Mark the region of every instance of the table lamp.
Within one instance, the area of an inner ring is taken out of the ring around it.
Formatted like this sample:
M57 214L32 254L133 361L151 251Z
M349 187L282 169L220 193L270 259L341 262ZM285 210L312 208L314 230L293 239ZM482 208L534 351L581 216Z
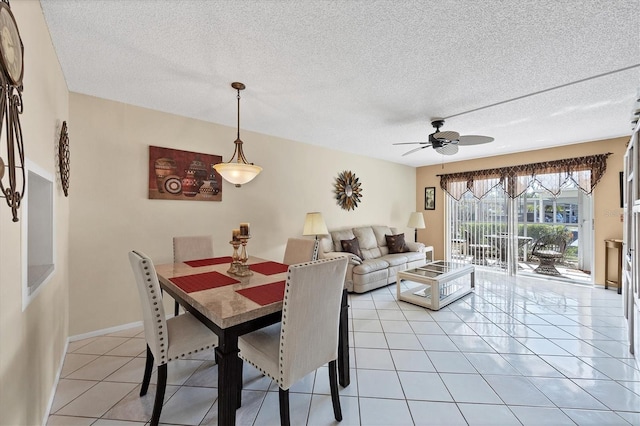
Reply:
M426 228L423 215L421 212L412 212L410 215L409 221L408 222L407 227L414 228L415 230L415 240L417 243L417 230Z
M303 231L303 235L315 235L315 239L317 240L319 235L327 235L328 231L327 227L321 213L319 212L311 212L306 214Z

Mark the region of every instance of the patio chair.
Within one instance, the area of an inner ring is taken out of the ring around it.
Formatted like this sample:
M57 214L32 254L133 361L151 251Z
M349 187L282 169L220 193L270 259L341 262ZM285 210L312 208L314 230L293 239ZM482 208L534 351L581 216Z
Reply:
M556 262L564 257L567 244L565 238L561 235L548 235L540 238L534 243L531 254L539 259L539 266L533 271L539 274L558 276L562 274L555 267Z
M480 264L486 264L487 259L492 255L494 249L492 245L478 242L474 238L473 234L466 230L464 232L466 244L466 250L467 254L473 257L473 263Z

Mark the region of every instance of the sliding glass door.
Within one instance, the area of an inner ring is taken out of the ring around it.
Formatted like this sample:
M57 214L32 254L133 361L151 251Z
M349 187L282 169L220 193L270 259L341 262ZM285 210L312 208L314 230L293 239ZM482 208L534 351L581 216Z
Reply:
M533 181L522 194L514 198L508 197L504 187L509 185L508 178L497 185L490 179L485 182L474 181L475 185L491 188L479 199L470 191L464 192L459 200L447 195L447 212L448 234L447 257L451 260L464 262L504 271L510 275L534 273L540 261L530 253L537 239L550 235L558 235L566 241L566 249L557 264L562 278L583 283L591 283L590 271L593 254L592 197L582 192L572 180L564 180L554 195L542 186L546 179L562 179L561 175L554 176L546 175L542 182Z

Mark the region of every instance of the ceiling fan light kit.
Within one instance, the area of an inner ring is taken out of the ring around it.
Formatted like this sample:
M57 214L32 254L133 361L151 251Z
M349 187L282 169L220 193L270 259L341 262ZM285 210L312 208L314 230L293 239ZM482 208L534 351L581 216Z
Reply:
M404 153L403 156L405 156L431 146L438 154L447 155L453 155L457 153L460 146L466 146L483 144L491 142L495 139L487 136L473 135L465 135L461 136L458 132L448 130L446 131L440 131L440 128L445 124L445 119L433 119L431 123L436 130L435 132L429 135L428 141L416 142L395 143L394 145L419 144L420 146Z

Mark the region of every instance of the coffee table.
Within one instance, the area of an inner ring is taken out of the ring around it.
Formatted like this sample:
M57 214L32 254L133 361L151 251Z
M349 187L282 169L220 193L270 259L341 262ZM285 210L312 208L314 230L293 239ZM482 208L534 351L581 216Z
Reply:
M454 262L440 261L434 261L420 267L398 272L396 282L398 299L434 310L438 310L471 292L475 285L475 269L473 265Z

